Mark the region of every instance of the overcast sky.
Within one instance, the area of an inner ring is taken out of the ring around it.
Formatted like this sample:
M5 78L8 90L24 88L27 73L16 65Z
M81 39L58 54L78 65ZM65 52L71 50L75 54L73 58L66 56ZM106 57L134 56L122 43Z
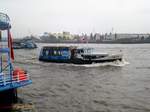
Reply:
M12 25L12 30L14 37L21 37L26 35L35 34L39 35L44 32L56 32L69 31L72 33L88 33L92 32L94 33L98 32L100 33L111 32L113 27L114 32L121 33L150 33L150 0L0 0L0 12L6 13L10 16Z

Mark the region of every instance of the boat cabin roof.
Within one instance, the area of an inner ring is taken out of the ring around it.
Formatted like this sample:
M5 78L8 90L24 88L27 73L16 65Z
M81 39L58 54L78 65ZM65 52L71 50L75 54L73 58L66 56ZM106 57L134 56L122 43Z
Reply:
M43 46L43 49L76 49L78 47L74 46Z

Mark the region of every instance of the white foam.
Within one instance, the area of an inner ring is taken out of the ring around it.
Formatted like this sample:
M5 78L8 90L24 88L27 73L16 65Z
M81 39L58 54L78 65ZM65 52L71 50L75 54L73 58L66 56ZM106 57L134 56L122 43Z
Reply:
M90 67L97 67L110 66L115 66L122 67L129 64L129 62L128 62L123 59L122 61L109 62L101 63L85 64L83 65L72 64L72 66L77 66Z

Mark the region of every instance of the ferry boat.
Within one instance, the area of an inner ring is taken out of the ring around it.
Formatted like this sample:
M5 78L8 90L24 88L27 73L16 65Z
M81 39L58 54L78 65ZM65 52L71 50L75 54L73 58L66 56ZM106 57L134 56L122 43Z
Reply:
M4 100L4 102L9 101L14 101L14 96L17 96L17 92L16 90L17 88L25 86L32 83L32 82L28 73L23 70L24 69L18 68L14 68L13 63L14 58L14 54L12 46L12 38L10 30L11 28L10 20L8 16L9 15L3 14L5 13L0 13L0 100L1 98L0 102L1 104ZM0 107L0 108L2 107L0 103Z
M85 47L81 48L74 46L75 47L71 46L72 47L64 46L44 46L41 50L39 58L40 61L45 61L61 63L65 63L82 64L88 64L99 63L110 62L119 61L117 60L122 61L123 57L123 55L121 54L109 55L111 54L105 53L94 52L94 48L87 48Z

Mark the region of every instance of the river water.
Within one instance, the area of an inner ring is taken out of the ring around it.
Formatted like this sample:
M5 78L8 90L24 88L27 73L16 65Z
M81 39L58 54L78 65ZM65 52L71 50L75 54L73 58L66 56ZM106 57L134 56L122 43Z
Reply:
M38 61L38 57L41 46L46 44L38 44L39 48L32 50L15 50L15 58L14 67L21 67L27 70L31 76L33 84L27 86L19 89L20 93L20 97L23 99L30 100L35 106L37 112L150 112L150 44L75 44L79 46L93 47L102 52L114 53L119 52L123 53L126 64L121 64L118 66L112 63L96 65L91 65L79 66L71 64L46 63ZM51 45L57 45L55 44L48 44ZM60 45L65 45L64 43Z

